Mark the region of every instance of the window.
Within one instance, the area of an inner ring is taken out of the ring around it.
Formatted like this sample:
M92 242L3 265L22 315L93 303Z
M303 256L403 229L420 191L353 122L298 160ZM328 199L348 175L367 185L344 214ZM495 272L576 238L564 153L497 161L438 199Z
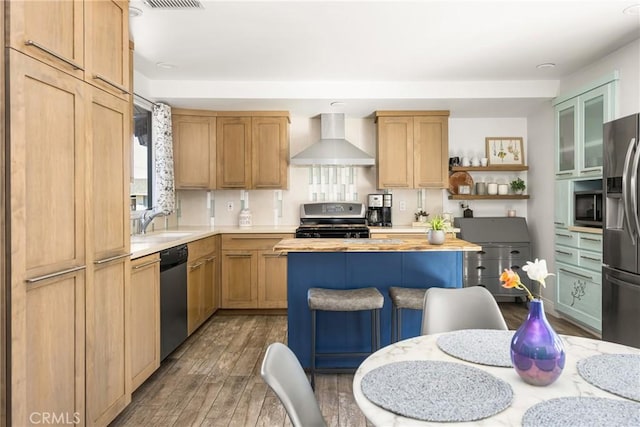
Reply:
M152 138L151 115L150 107L147 108L136 101L134 102L133 115L134 128L131 155L130 209L133 211L142 211L151 209L152 205L152 183L153 161Z

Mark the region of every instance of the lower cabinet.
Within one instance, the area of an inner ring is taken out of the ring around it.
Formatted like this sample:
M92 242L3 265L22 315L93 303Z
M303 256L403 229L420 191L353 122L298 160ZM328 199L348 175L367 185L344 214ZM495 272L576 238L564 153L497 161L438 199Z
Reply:
M187 280L187 292L188 296L187 305L187 312L188 334L190 335L219 308L219 297L220 291L219 282L219 235L203 239L188 244L189 251L187 269L188 273Z
M222 236L221 301L221 308L229 309L264 308L287 308L287 256L273 251L273 246L283 238L292 238L293 234L227 234Z
M86 421L88 425L108 425L131 401L129 356L127 350L128 320L126 310L129 301L130 265L129 256L92 267L93 275L89 274L86 286L86 413Z
M582 232L559 228L555 232L555 256L557 273L556 288L556 310L565 315L599 332L601 331L602 303L601 269L602 265L602 234Z
M131 390L135 391L160 365L160 270L159 266L160 260L159 253L132 260L131 281L130 329L131 381Z

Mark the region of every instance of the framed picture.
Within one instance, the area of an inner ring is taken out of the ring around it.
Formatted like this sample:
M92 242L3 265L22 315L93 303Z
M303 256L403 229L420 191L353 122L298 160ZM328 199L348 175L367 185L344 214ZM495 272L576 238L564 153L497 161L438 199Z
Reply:
M508 165L524 165L523 137L486 137L486 156L488 159L488 164L493 166Z

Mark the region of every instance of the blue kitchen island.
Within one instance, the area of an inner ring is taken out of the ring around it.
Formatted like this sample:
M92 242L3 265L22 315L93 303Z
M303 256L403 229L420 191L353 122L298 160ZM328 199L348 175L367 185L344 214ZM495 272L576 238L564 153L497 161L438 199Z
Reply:
M305 368L310 366L310 344L311 318L307 303L307 290L313 287L340 289L375 287L385 296L385 302L380 316L381 326L381 346L390 344L391 320L391 303L387 290L393 286L416 288L439 287L461 287L463 282L463 251L481 251L481 246L448 236L443 245L431 245L424 239L283 239L273 249L288 254L287 280L288 308L288 344ZM319 311L317 317L318 334L316 343L318 352L370 352L371 325L369 312L325 312ZM402 310L402 339L420 335L422 312L415 310ZM356 368L364 358L333 358L317 360L317 368Z

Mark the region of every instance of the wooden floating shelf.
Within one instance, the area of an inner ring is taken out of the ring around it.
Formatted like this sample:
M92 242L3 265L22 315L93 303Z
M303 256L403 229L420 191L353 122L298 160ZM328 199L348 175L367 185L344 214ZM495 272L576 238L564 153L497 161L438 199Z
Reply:
M529 199L529 195L482 195L466 194L461 195L449 195L449 200L490 200L509 199L513 200L522 199Z
M493 171L497 172L522 171L528 171L528 165L508 165L504 166L496 165L490 165L485 167L469 167L455 166L450 168L450 171L454 172L458 171L479 172L489 172Z

